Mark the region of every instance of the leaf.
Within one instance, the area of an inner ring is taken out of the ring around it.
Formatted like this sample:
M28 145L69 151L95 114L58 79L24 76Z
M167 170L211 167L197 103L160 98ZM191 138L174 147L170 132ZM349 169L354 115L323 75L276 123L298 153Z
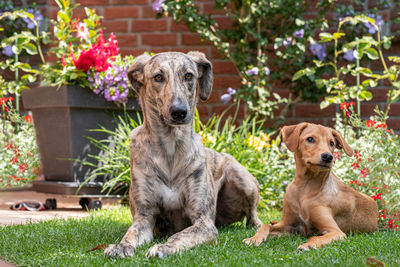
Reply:
M32 55L36 55L37 53L37 49L35 45L31 43L28 43L23 46L23 47L26 51L28 54Z
M319 89L325 86L326 82L326 80L322 79L319 79L315 80L316 85Z
M320 33L319 36L322 42L328 42L332 40L333 38L333 36L329 33L323 32L325 33Z
M107 246L108 245L104 243L104 244L99 245L87 251L87 252L91 252L97 250L105 249Z
M344 36L345 36L345 33L339 32L335 32L332 36L333 39L339 39Z
M370 91L364 90L366 91L362 91L360 92L360 96L363 100L364 99L368 101L372 99L372 93Z
M367 48L366 50L365 48L365 52L367 53L368 58L372 59L370 60L375 60L379 58L378 53L376 50L377 49L371 48Z
M329 101L325 100L324 100L322 101L321 101L320 105L320 109L324 109L328 107L331 103Z

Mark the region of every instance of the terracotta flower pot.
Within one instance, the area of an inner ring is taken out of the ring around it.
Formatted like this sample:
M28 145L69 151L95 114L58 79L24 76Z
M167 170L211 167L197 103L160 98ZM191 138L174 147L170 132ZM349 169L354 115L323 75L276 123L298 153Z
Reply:
M123 114L123 107L106 101L103 96L98 96L88 89L77 86L63 86L58 89L51 87L41 87L22 92L22 97L24 108L32 111L45 181L35 182L34 186L37 191L41 192L71 194L75 194L78 187L87 178L91 168L75 160L96 162L88 158L88 154L96 154L100 151L90 143L88 137L100 140L108 137L103 133L88 131L103 126L111 130L115 129L114 119L116 115ZM96 177L95 181L85 185L78 194L99 194L104 177ZM131 99L127 104L127 111L133 118L140 109L136 99Z

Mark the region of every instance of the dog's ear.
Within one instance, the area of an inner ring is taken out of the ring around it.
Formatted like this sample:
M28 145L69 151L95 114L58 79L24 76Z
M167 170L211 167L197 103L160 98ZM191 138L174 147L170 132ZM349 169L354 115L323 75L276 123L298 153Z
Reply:
M331 129L332 133L333 137L334 135L336 146L335 144L336 148L340 149L344 149L345 153L349 156L352 156L353 154L353 150L344 139L342 135L337 131L333 129Z
M200 99L204 101L207 100L211 93L213 84L213 79L212 64L206 58L204 54L204 53L196 51L192 51L187 53L187 54L197 65L198 70L199 74L200 98Z
M299 137L301 133L308 125L308 123L300 123L300 124L288 126L284 126L281 130L282 136L282 140L286 146L291 152L295 152L298 146L299 142Z
M144 81L144 67L145 65L151 57L151 56L147 54L142 54L144 55L141 55L136 58L134 63L128 71L127 74L129 80L134 90L138 93L139 93L140 89L143 85Z

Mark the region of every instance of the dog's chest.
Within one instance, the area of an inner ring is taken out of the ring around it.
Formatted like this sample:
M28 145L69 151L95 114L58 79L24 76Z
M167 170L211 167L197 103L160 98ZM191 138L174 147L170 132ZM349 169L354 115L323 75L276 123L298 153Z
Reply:
M161 184L159 188L159 193L162 207L167 210L176 210L181 208L180 197L180 190L179 190L175 188L171 188L164 184Z

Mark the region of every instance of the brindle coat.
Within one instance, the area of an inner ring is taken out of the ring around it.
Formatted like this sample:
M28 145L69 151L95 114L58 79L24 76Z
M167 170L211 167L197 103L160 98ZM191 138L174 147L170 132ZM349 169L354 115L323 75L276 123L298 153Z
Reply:
M186 54L174 52L168 52L152 56L146 55L139 56L128 74L130 81L142 100L142 107L144 120L143 125L137 128L131 133L130 160L131 171L130 206L134 221L119 244L112 244L105 249L105 255L112 258L118 256L122 258L133 255L134 251L141 245L152 240L155 235L170 235L165 244L156 244L147 251L147 257L163 257L216 239L218 233L216 225L227 224L242 220L247 217L247 225L260 225L261 221L257 217L256 208L259 201L258 181L231 156L203 147L202 138L192 130L192 122L198 95L202 100L206 100L211 93L213 77L211 64L201 52L190 52Z

